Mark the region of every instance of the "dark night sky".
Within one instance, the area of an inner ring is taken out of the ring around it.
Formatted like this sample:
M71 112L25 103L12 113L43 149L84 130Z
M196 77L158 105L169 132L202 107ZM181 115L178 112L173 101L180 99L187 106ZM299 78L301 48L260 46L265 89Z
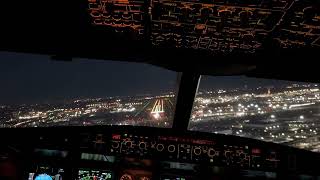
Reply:
M174 90L177 77L177 73L150 65L134 63L78 59L71 62L51 61L48 56L0 52L0 104L36 103L49 102L80 97L95 97L132 95L136 95L150 93L154 94L170 90ZM249 86L260 86L281 85L283 82L268 80L251 79L237 76L239 77L203 77L200 88L229 88L242 87L246 84Z
M135 95L149 93L158 93L174 89L177 77L175 72L148 65L143 64L109 61L77 59L71 62L62 62L49 60L48 56L24 54L17 54L0 52L0 104L33 103L49 102L55 100L60 100L81 97L97 97L121 95Z

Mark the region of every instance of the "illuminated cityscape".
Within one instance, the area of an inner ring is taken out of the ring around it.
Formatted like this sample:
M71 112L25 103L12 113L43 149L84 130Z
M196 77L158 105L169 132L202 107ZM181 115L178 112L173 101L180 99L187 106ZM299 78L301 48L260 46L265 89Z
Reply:
M30 105L8 106L0 106L0 115L1 127L40 127L63 126L79 126L102 125L136 125L143 126L166 127L171 127L173 119L175 103L174 96L171 92L167 95L138 97L111 97L105 98L83 99L75 100L61 104L40 104Z
M261 87L250 89L241 89L206 91L199 91L195 101L189 126L189 130L232 135L240 136L278 143L281 143L313 151L320 151L319 131L320 129L320 91L318 85L310 84L303 85L299 84L293 84L289 86L279 88Z
M283 87L268 87L224 89L218 89L206 90L200 89L195 100L188 130L240 136L289 145L304 149L315 151L320 151L320 139L319 135L320 125L320 90L317 84L293 84ZM155 96L146 95L136 96L114 97L80 99L69 101L63 103L47 104L19 105L4 105L0 106L0 120L2 128L40 127L63 126L117 125L149 126L156 127L164 127L171 128L175 110L175 93L166 93L166 94Z

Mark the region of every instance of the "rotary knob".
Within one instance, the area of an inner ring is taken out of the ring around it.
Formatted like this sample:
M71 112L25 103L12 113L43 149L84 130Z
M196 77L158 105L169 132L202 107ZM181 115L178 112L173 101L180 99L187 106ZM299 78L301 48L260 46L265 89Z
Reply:
M173 145L169 145L168 148L168 152L172 153L173 152L175 151L176 147Z
M159 150L159 152L163 151L164 147L164 145L162 144L157 144L156 148L158 152Z
M212 148L209 148L208 151L208 153L207 153L210 158L212 158L216 155L216 151Z
M147 146L146 142L140 142L139 145L139 149L144 150L148 149L147 148Z
M193 151L195 155L201 155L201 151L202 152L200 147L195 147Z
M225 157L227 158L231 158L231 152L229 151L225 151L224 154Z
M119 142L114 141L113 143L112 141L112 148L116 149L119 148L120 145Z

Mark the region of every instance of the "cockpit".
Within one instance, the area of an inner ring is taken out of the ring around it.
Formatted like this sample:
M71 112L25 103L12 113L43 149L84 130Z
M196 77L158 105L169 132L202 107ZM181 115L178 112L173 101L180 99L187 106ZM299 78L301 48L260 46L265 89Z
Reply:
M255 1L199 0L84 0L65 2L50 0L46 3L33 0L26 2L4 2L0 34L0 179L9 180L233 180L285 180L320 180L319 168L320 156L320 82L316 74L318 67L312 60L316 57L320 44L320 15L319 2L303 0L261 0Z

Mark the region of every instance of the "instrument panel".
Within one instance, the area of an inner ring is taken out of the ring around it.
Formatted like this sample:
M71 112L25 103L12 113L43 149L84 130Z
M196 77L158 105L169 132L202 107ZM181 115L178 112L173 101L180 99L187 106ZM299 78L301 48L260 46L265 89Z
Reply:
M265 44L269 45L270 39L274 46L282 48L313 47L319 47L320 38L319 27L320 27L318 2L298 0L263 0L251 1L239 0L235 1L217 0L149 0L145 1L137 0L88 0L88 11L92 25L104 28L109 31L113 31L121 34L125 33L130 34L133 39L138 40L146 40L149 46L155 48L176 48L202 50L215 54L225 54L234 52L251 53L264 49Z
M218 140L212 139L198 139L190 137L168 136L163 135L155 136L147 136L136 134L130 134L126 133L120 134L115 133L108 137L107 137L102 134L97 134L92 142L82 146L84 151L91 149L99 153L106 153L115 156L120 156L137 157L147 159L152 159L183 162L188 163L199 163L219 166L234 167L246 169L277 169L280 159L280 153L273 149L266 149L246 144L237 144L223 143Z
M25 136L23 139L10 136L6 139L2 139L3 143L8 145L7 153L2 154L6 158L1 158L0 166L15 158L14 162L21 161L16 167L22 167L23 179L36 180L43 178L50 178L56 180L72 179L79 180L149 180L153 179L168 180L179 180L214 179L224 178L229 179L251 177L273 179L282 179L296 171L307 174L318 172L316 167L309 162L318 162L318 154L271 143L263 142L256 140L223 135L194 132L185 132L177 133L170 129L161 129L145 127L122 128L112 127L95 129L91 127L84 131L80 127L62 134L67 128L63 127L59 132L55 128L34 130L20 129ZM17 129L12 129L13 133ZM0 169L0 178L2 173Z
M89 15L91 19L93 25L100 26L105 28L109 31L121 34L126 34L134 40L138 40L143 38L144 32L145 26L144 28L145 16L144 17L145 10L144 1L138 0L88 0L88 7Z

